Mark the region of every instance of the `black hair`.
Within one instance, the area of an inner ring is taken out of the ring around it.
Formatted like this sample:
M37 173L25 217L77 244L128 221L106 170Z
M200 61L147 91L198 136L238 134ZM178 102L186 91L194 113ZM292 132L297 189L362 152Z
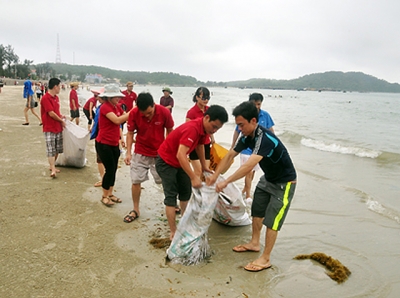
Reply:
M208 98L209 100L210 96L210 92L208 88L204 87L199 87L196 91L194 95L192 100L194 101L192 102L197 102L196 96L200 97L201 94L202 96L202 98Z
M252 93L251 95L250 93L249 100L250 101L261 101L262 103L263 99L263 95L260 93Z
M252 102L248 101L244 102L243 102L234 108L232 114L235 118L239 116L241 116L249 122L252 120L250 119L256 118L256 119L258 123L258 111L256 107Z
M56 78L52 78L49 80L48 87L50 90L53 89L53 88L61 83L60 79Z
M138 96L136 100L136 104L140 111L146 111L149 106L153 107L154 106L154 102L153 98L151 94L147 92L141 92Z
M211 105L207 110L204 115L204 116L209 115L210 118L209 121L213 121L218 120L223 124L227 122L228 120L228 114L224 107L217 105Z

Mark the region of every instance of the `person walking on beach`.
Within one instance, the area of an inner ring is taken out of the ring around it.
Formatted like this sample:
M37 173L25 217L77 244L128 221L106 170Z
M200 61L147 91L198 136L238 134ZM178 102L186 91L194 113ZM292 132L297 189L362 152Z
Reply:
M196 150L203 171L212 172L206 165L204 149L204 143L207 136L216 133L228 120L228 115L225 109L218 105L212 105L206 112L203 117L185 123L179 126L170 133L160 147L156 161L156 170L162 180L162 184L165 198L164 203L166 207L166 214L170 230L170 239L172 240L176 231L176 224L175 220L176 216L175 207L179 197L181 211L183 215L191 195L191 187L200 188L202 184L200 177L193 171L188 160L188 154L193 151Z
M210 99L210 91L205 87L199 87L196 91L193 97L192 101L196 104L190 109L189 109L186 115L186 121L190 121L195 119L202 118L208 109L209 108L208 103ZM190 161L194 171L200 178L202 174L202 167L200 163L199 158L196 151L192 151L189 155ZM214 143L214 139L212 135L207 135L205 138L204 149L207 169L210 165L210 151L211 143Z
M127 89L121 92L124 94L124 97L120 100L118 104L124 111L128 112L134 107L137 97L137 95L133 90L134 85L133 82L128 81L126 85L127 87Z
M26 100L26 104L24 110L25 123L21 124L26 126L29 125L28 111L30 110L33 115L39 120L39 125L42 125L42 121L38 114L36 113L35 108L35 100L33 96L34 92L32 88L32 83L28 77L24 82L24 85L23 96Z
M139 207L141 191L141 184L149 179L148 176L149 169L157 185L161 184L161 180L155 168L155 162L157 155L157 151L167 135L173 130L174 123L170 111L161 105L155 104L151 93L140 93L137 98L136 103L137 107L131 110L127 123L128 133L126 138L127 146L127 151L125 161L126 165L130 165L130 171L132 183L132 190L133 210L128 213L124 218L124 222L129 223L133 221L140 216L140 212ZM132 146L134 138L134 133L136 133L136 140L134 152L132 157Z
M235 246L232 251L239 252L260 252L260 236L263 223L267 227L266 231L264 251L258 258L244 267L245 270L256 272L272 267L270 258L279 230L280 230L288 212L296 187L296 172L288 152L282 142L268 129L258 124L258 111L255 105L248 101L242 103L233 109L233 115L240 130L241 134L235 145L222 160L211 177L207 177L206 182L207 185L213 185L217 179L220 173L227 169L235 157L242 151L247 148L252 149L252 153L247 162L242 165L231 175L224 181L216 184L216 191L220 192L229 184L245 176L252 171L255 165L259 164L264 174L258 183L254 194L254 198L251 209L251 214L253 218L252 225L252 238L248 243Z
M63 136L62 132L66 124L64 120L66 118L60 114L60 102L58 96L60 89L60 80L56 78L49 79L48 88L48 92L42 97L41 104L41 115L43 122L43 132L45 137L46 145L46 151L51 172L50 176L54 179L59 171L56 169L55 164L58 154L63 153Z
M166 87L162 89L162 91L164 94L160 99L160 105L161 105L167 108L172 114L172 110L174 106L174 100L171 96L173 93L169 87Z
M38 102L42 101L41 100L42 95L41 84L41 83L39 82L40 83L36 83L35 87L35 91Z
M90 131L92 124L93 120L95 117L95 112L92 110L96 107L97 99L98 101L98 96L100 93L100 92L95 90L91 90L94 96L88 99L83 107L83 111L88 121L88 130Z
M100 114L99 113L101 106L104 102L102 98L98 96L95 98L97 98L99 105L96 109L96 112L94 113L94 117L91 128L90 129L90 138L91 140L96 138L98 134L98 119ZM105 171L104 165L101 160L97 150L96 151L96 162L98 166L98 168L99 174L101 179L94 184L95 187L99 187L102 186L102 181ZM103 90L99 91L95 91L99 94L103 92Z
M118 84L109 84L104 86L104 92L99 95L104 101L99 112L98 133L95 144L96 150L105 168L105 173L102 180L102 191L103 193L101 201L105 206L110 207L116 203L122 203L120 199L113 195L113 190L116 177L116 173L118 166L118 161L120 154L119 144L121 137L121 132L120 125L128 120L129 112L125 113L118 105L118 101L125 96L120 92Z
M71 83L70 84L71 90L69 95L70 111L70 119L71 123L75 118L75 121L76 125L79 125L79 116L80 118L79 109L80 105L79 104L77 91L75 91L79 88L79 84L77 82L73 82Z
M263 95L259 93L252 93L249 97L249 101L253 103L257 107L258 113L258 124L268 129L274 134L274 128L273 130L274 123L269 113L261 109L261 107L263 100ZM251 202L251 186L254 175L256 170L257 172L260 168L258 163L251 172L245 176L245 184L242 192L245 196L247 202ZM247 148L240 153L240 164L242 165L248 160L252 153L251 149ZM237 125L234 131L232 144L231 149L235 145L240 133L238 126Z

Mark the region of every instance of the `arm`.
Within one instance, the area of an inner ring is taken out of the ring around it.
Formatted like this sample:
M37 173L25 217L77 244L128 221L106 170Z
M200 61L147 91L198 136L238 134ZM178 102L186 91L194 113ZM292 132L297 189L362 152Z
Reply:
M239 130L238 132L235 128L233 135L231 147L232 150L233 148L236 143L239 136Z
M132 150L133 138L134 132L132 131L128 131L126 138L126 143L127 149L126 156L124 160L124 161L126 165L130 165L132 156Z
M89 107L89 109L90 119L93 120L93 113L92 115L93 111L93 102L90 102Z
M182 145L179 145L178 151L176 156L182 168L187 174L191 180L192 187L196 188L200 188L202 185L202 183L199 177L197 177L192 169L188 160L187 153L189 151L189 147L186 146L181 144Z
M166 133L165 137L167 137L173 130L173 128L168 128L166 129Z
M206 184L209 186L215 183L215 182L220 174L221 173L227 170L228 168L231 164L233 160L239 153L235 151L232 149L231 148L227 154L226 154L218 165L213 175L209 177L206 178Z
M62 126L63 127L67 126L66 125L65 121L57 115L54 111L50 111L49 113L48 111L49 116L53 119L59 122L61 122Z
M273 126L272 126L268 129L274 134L275 134Z
M113 112L110 112L106 114L106 117L112 122L119 125L127 121L129 117L129 112L124 114L120 116L115 116L117 115Z
M216 191L219 192L223 190L229 183L236 181L241 178L245 176L253 170L254 166L258 164L258 162L264 157L254 154L252 154L249 159L230 176L224 181L221 182L216 185Z

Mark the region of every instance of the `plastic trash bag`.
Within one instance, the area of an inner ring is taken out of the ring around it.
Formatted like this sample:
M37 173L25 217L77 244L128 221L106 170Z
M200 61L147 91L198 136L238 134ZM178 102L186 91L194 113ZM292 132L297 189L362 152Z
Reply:
M81 168L85 166L86 162L86 146L90 136L88 130L78 126L66 119L66 126L63 131L63 153L59 155L56 161L56 165L61 166L67 166Z
M210 168L211 170L215 170L217 166L223 158L229 151L229 150L220 145L216 143L213 143L210 150ZM231 166L233 162L234 161L232 161ZM224 174L225 172L221 173Z
M227 187L219 194L218 199L216 206L214 210L213 219L220 223L231 226L241 226L250 225L252 222L248 213L247 212L246 204L242 198L242 194L239 188L233 183L229 183ZM225 179L220 175L218 182Z
M204 185L198 189L193 188L193 195L188 204L186 210L179 223L175 234L170 246L167 251L168 258L174 263L186 265L195 265L203 261L211 256L211 250L208 243L207 232L212 220L214 209L218 199L218 194L215 190L215 185L211 186Z

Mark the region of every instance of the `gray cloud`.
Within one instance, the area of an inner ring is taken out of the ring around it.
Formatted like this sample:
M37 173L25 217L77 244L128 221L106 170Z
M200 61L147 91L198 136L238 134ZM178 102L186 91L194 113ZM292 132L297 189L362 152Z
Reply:
M339 1L313 0L296 1L292 0L273 1L239 0L198 0L186 1L176 0L164 1L160 0L134 1L123 0L109 1L71 1L59 3L47 0L37 0L33 2L15 0L2 3L0 23L1 29L0 43L12 45L21 59L32 59L35 63L54 62L56 56L57 34L59 33L62 62L74 64L97 65L117 69L137 71L167 71L193 76L200 80L226 81L254 78L291 79L310 73L334 70L343 71L361 71L391 82L400 82L400 74L397 68L400 63L400 42L397 36L400 28L399 14L400 2L387 0L380 1L368 0Z

